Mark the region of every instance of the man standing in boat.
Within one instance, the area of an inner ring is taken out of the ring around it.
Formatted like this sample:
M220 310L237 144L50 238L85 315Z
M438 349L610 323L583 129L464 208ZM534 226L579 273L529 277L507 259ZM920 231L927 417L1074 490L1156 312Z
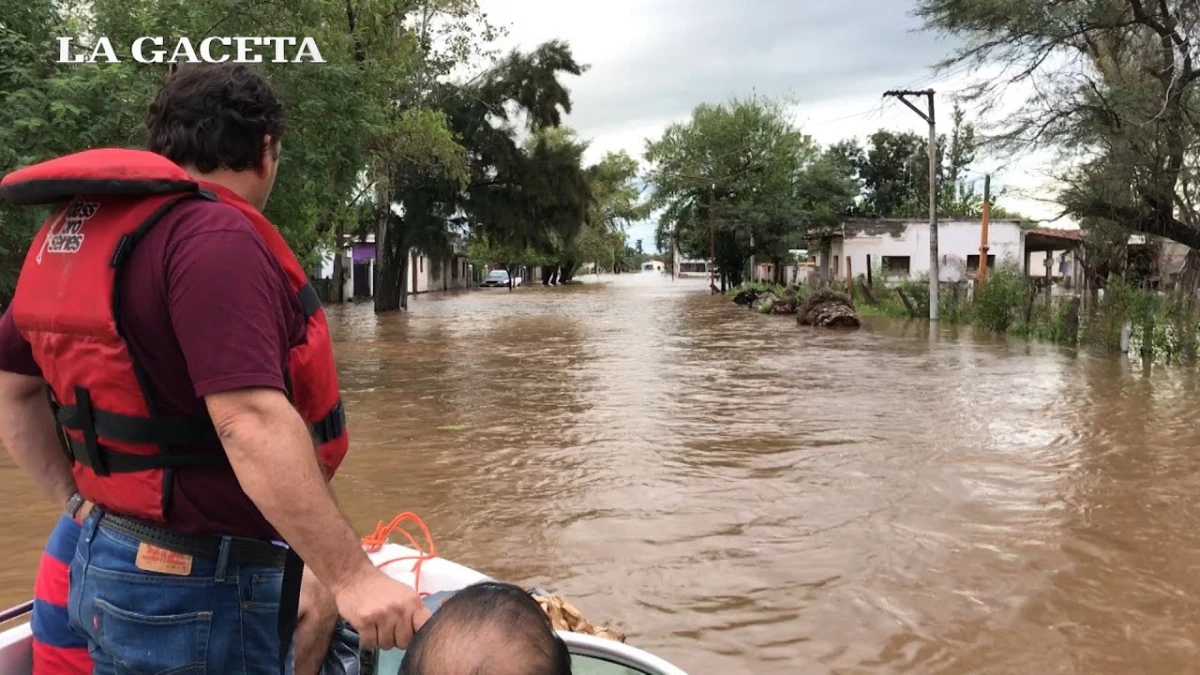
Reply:
M15 204L63 203L33 240L12 303L0 321L0 441L42 489L82 521L82 535L72 561L68 606L72 630L89 638L97 673L174 671L193 667L223 674L285 672L299 595L301 558L333 596L340 614L359 631L364 646L405 646L429 614L415 591L375 569L324 484L343 459L347 444L328 327L305 272L273 226L261 215L275 180L285 123L283 107L263 77L241 64L204 64L181 69L159 91L147 117L150 152L112 149L87 151L13 172L0 181L0 196Z

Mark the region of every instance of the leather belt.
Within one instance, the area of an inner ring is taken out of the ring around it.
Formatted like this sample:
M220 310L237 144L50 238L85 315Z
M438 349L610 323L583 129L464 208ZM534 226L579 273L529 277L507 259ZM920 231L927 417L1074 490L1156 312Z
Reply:
M141 542L174 552L214 561L219 560L223 538L215 535L187 535L148 525L133 519L112 513L76 494L67 504L67 513L78 520L83 520L94 511L100 510L100 526L133 538ZM249 566L263 566L283 569L288 549L265 541L231 536L227 556L228 563Z

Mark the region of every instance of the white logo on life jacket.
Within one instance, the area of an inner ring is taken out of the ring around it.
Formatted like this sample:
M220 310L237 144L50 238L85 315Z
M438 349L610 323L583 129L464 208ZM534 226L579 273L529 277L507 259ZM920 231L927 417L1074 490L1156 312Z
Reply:
M94 216L101 204L94 202L89 202L76 199L69 204L59 215L58 219L48 228L47 235L41 250L35 261L40 264L44 252L57 253L74 253L80 250L85 236L82 232L83 223Z

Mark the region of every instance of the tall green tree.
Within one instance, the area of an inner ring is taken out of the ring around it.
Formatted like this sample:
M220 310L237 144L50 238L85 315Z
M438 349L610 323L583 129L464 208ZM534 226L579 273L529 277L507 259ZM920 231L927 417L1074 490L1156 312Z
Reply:
M553 227L570 227L585 209L586 185L579 172L580 148L574 143L551 143L543 131L561 126L563 116L571 111L571 96L559 77L582 74L584 67L575 61L568 44L554 40L527 52L513 51L467 83L441 81L433 84L425 101L439 105L430 111L441 116L465 158L465 172L461 176L438 167L409 163L391 165L392 202L399 206L387 213L387 229L392 242L388 251L405 252L413 246L432 254L445 249L450 237L470 235L493 250L547 254L549 233ZM398 309L405 294L399 277L386 276L381 266L380 283L382 293L396 294L385 299L377 293L376 311ZM541 131L544 137L527 151L519 137L520 131Z
M559 281L563 283L569 282L581 263L592 262L601 265L608 260L611 253L625 247L627 229L634 223L646 219L650 213L650 204L643 196L639 178L640 170L637 161L623 151L606 153L599 162L587 168L591 197L586 222L560 262Z
M403 75L403 69L361 68L354 62L351 36L345 24L345 8L322 0L292 0L286 3L239 3L223 0L199 3L176 0L96 0L84 7L45 0L0 0L0 173L57 155L103 146L145 147L144 113L154 93L167 77L171 63L140 64L129 60L133 40L142 35L165 36L167 43L186 35L194 44L211 35L308 35L315 38L327 63L272 63L270 58L257 66L272 83L289 109L284 160L266 213L302 260L315 266L318 247L331 242L334 229L346 218L365 164L364 153L378 123L377 106L370 105L381 81ZM22 255L43 213L25 209L0 211L0 258L0 301L9 293ZM56 64L56 36L71 37L86 52L97 34L109 37L121 63ZM363 105L345 106L346 100L362 101Z
M917 0L917 13L931 30L961 38L964 45L942 65L1006 65L1003 79L980 82L968 92L968 100L982 110L996 109L1003 84L1033 83L1032 92L1012 113L1002 116L991 138L998 147L1014 153L1045 149L1057 149L1064 189L1059 197L1066 211L1086 225L1103 221L1131 231L1162 236L1195 248L1200 246L1200 224L1182 203L1191 177L1196 174L1196 149L1200 118L1197 97L1200 75L1195 59L1200 23L1200 5L1193 1L1111 0Z
M132 64L56 64L55 37L72 35L77 26L60 11L59 4L50 0L0 0L0 175L56 156L95 147L127 144L140 137L139 131L152 87ZM44 208L13 208L0 203L0 305L8 305L20 267L34 233L49 211Z
M831 146L829 151L841 165L851 172L858 186L859 195L846 215L891 218L924 218L929 212L929 161L927 137L910 132L898 132L882 129L871 135L865 148L852 138ZM956 103L952 115L952 129L949 135L940 135L938 141L938 211L942 217L979 217L982 213L982 195L968 175L979 153L975 125L967 120L964 109ZM997 217L1006 217L1007 213L1000 209L992 208Z
M809 137L793 127L780 102L754 97L696 107L689 121L668 126L661 138L648 143L645 158L651 165L647 181L653 185L652 206L663 209L656 237L660 244L674 242L687 257L714 258L721 274L722 286L741 283L749 256L781 263L786 258L789 247L797 247L809 226L836 221L852 194L852 185L844 164L826 153Z

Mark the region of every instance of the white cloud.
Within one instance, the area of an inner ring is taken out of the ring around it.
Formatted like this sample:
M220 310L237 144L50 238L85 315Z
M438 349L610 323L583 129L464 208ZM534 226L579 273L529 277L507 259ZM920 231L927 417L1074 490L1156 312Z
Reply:
M575 107L567 122L592 143L587 160L594 161L607 151L623 150L640 159L647 138L656 137L671 122L685 120L695 105L756 93L795 98L797 123L822 144L853 136L863 138L879 128L927 133L926 123L897 101L881 101L884 89L933 87L938 93L938 130L950 130L951 92L963 88L972 72L933 76L930 67L953 47L924 32L901 0L835 0L817 3L792 0L746 0L740 3L715 0L481 0L490 20L510 30L500 47L528 49L550 39L563 39L571 45L577 60L590 66L588 73L567 80ZM993 171L993 190L1008 189L998 203L1037 219L1056 217L1056 207L1043 201L1050 196L1044 173L1046 158L1022 158L1015 161L983 158L975 168L980 182L984 171ZM643 239L647 249L652 247L653 225L644 222L633 229L629 239Z

